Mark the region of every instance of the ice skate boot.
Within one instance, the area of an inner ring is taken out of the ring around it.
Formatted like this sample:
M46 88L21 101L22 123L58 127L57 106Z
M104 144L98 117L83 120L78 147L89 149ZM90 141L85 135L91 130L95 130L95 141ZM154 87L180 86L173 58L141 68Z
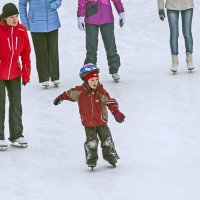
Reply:
M178 60L178 55L176 55L172 54L172 60L171 71L174 73L176 73L178 68L179 61Z
M87 159L87 163L88 167L91 167L92 171L95 166L96 168L96 165L97 161L94 159L89 159L88 161Z
M109 163L110 164L115 168L116 167L117 159L114 157L111 158L107 160Z
M59 80L54 80L56 81L53 81L54 86L57 87L59 86L60 82Z
M119 82L120 77L118 73L114 73L113 72L112 77L115 82Z
M186 56L187 68L190 72L191 71L194 69L193 63L192 54L190 53L186 53Z
M42 83L42 84L46 90L49 86L49 81L45 81L43 82Z
M3 151L7 149L8 145L6 141L4 140L0 140L0 151Z
M16 147L20 147L24 148L28 146L28 142L23 138L25 137L21 137L13 141L12 145Z

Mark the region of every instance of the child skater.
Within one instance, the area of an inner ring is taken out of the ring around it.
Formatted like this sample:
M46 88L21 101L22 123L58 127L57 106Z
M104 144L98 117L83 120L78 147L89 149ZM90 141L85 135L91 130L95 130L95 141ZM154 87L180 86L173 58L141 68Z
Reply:
M69 90L64 92L60 95L54 100L54 105L58 105L64 100L68 100L74 102L78 101L79 110L82 124L85 128L86 136L86 142L84 143L84 147L86 155L86 164L93 169L96 165L98 158L98 144L100 139L101 143L103 158L107 161L114 167L116 167L117 159L119 159L117 154L109 127L107 126L108 116L106 105L114 116L117 122L122 123L125 118L124 114L119 111L118 104L116 100L110 97L108 93L99 82L99 70L95 64L90 63L83 66L80 71L80 77L84 82L81 86L77 86Z

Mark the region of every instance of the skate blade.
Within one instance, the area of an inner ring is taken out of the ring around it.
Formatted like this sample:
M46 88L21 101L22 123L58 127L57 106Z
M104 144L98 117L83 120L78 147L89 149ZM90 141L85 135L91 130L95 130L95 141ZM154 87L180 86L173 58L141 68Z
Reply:
M48 89L49 86L44 86L44 89Z
M93 171L93 169L97 166L95 165L89 165L91 166L87 166L91 168L91 171Z
M176 74L177 71L175 71L171 70L172 73L175 74Z
M20 144L15 142L11 144L11 146L19 148L27 148L28 146L28 144L26 143L22 143Z
M8 146L7 145L3 145L1 146L0 147L0 151L3 151L7 150Z
M114 79L113 78L114 82L119 82L120 79Z
M54 84L54 87L57 87L55 88L59 87L59 84Z
M111 164L113 168L116 168L116 164Z

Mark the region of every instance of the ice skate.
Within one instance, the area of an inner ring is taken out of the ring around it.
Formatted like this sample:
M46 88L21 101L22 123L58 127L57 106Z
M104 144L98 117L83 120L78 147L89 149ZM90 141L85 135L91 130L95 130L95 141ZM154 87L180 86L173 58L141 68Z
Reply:
M194 69L193 63L192 54L190 53L186 53L186 56L187 68L190 72L191 71Z
M21 137L17 139L12 142L12 146L16 147L20 147L24 148L28 146L28 142L23 138L25 137Z
M91 168L93 172L93 168L96 167L96 160L92 159L88 160L87 163L88 167L92 167Z
M118 73L114 73L113 75L112 73L112 77L115 82L119 82L120 77Z
M116 167L117 159L113 157L111 158L108 160L107 160L109 163L111 165L115 168Z
M174 73L176 73L178 68L178 63L179 63L178 59L178 55L176 55L172 54L172 60L171 71Z
M45 81L43 82L42 83L42 84L46 90L49 86L49 81Z
M54 80L56 81L53 81L54 86L57 87L59 86L60 82L59 80Z
M8 145L6 141L4 140L0 140L0 151L3 151L7 149Z

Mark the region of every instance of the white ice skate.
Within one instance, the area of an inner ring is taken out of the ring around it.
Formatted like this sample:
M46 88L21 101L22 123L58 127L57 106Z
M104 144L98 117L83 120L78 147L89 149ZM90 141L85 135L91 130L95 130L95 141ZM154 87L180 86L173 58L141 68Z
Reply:
M25 139L24 137L21 137L13 141L12 146L19 147L27 147L28 143Z
M192 54L190 53L186 53L186 56L187 68L190 72L191 71L194 69L193 63Z
M46 82L42 82L42 84L46 90L49 86L49 81L44 81Z
M60 82L59 80L54 80L56 81L53 81L54 86L57 87L59 86Z
M115 82L119 82L120 77L118 73L114 73L113 75L112 73L112 77Z
M178 55L176 55L172 54L172 60L171 71L174 73L176 73L178 68L179 61L178 60Z
M6 150L8 146L7 142L4 140L0 140L0 151Z

